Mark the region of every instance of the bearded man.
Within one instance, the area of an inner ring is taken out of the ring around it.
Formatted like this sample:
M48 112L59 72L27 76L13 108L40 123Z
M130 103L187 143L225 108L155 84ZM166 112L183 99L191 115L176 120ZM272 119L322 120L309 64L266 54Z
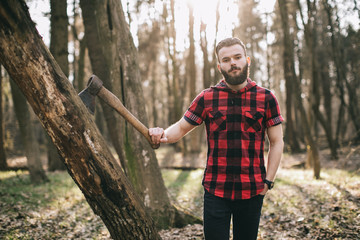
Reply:
M273 93L269 90L259 86L249 78L250 57L246 54L246 48L242 41L237 38L228 38L219 42L216 48L218 67L224 78L216 86L203 90L193 101L188 109L180 120L165 130L159 127L148 130L154 144L176 142L197 126L205 122L208 146L207 163L202 183L204 187L204 234L206 240L220 240L229 239L231 217L233 222L233 240L244 239L248 240L257 239L261 211L265 195L274 185L275 176L278 169L283 149L283 136L281 124L283 120L277 100ZM266 135L269 140L269 149L267 163L265 165L264 152L264 144Z

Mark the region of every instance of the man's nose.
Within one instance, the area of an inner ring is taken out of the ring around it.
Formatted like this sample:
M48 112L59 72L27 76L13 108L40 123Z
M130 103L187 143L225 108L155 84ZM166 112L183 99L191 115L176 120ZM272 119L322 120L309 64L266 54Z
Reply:
M235 59L231 58L230 61L231 65L235 65L236 64Z

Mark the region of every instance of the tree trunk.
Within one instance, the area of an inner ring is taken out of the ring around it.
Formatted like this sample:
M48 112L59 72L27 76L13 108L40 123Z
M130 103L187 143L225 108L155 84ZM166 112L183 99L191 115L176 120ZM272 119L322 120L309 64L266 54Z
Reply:
M146 126L148 123L143 96L136 50L124 14L120 1L95 1L80 1L84 20L86 38L93 71L103 80L105 85L116 95L122 100L124 106ZM107 111L108 107L103 105L104 112L107 119L109 132L116 133L122 132L118 139L125 154L123 166L140 197L146 205L159 228L163 228L175 225L175 218L176 210L171 204L162 177L154 151L143 136L123 120ZM108 124L117 117L118 121Z
M71 26L71 32L73 39L74 50L73 57L74 55L73 68L73 84L75 88L79 93L81 91L86 87L85 82L85 63L87 55L87 47L84 33L81 39L78 33L80 29L83 31L83 27L82 20L79 13L80 6L78 6L77 2L78 1L74 0L73 5L73 23ZM76 51L80 52L79 53L77 58ZM78 21L81 20L81 24L80 21Z
M310 56L311 62L311 85L310 102L314 113L317 120L319 121L325 132L328 143L331 153L333 159L337 159L337 146L333 138L332 129L332 123L331 118L327 119L323 116L328 116L321 113L320 108L319 110L321 94L320 91L321 79L322 75L320 73L319 63L317 40L316 19L315 15L317 11L316 6L317 5L316 1L313 2L307 1L308 15L308 21L306 24L303 16L302 11L301 5L299 0L297 0L297 3L302 22L304 26L304 33L306 45ZM331 101L324 104L331 106Z
M349 82L347 78L347 73L346 64L343 63L344 56L342 48L338 43L338 39L339 38L335 37L341 34L335 30L335 25L333 22L332 10L333 10L331 6L328 2L328 0L322 0L323 5L328 17L328 21L329 29L331 36L332 57L336 67L337 81L337 87L340 93L341 104L346 106L351 117L351 120L355 128L356 132L356 140L360 141L360 120L359 122L360 116L360 110L358 105L356 91L354 93L353 87ZM349 104L346 104L346 98L344 86L344 82L347 88L348 92ZM340 29L339 25L337 29Z
M0 171L6 170L8 166L7 165L6 157L5 153L4 142L4 128L3 115L3 111L2 94L3 90L2 83L2 67L0 64Z
M214 85L219 82L219 81L222 77L221 73L218 71L217 66L218 61L217 60L216 51L218 28L219 28L220 14L219 10L220 6L220 0L217 0L216 13L216 17L215 32L215 36L213 46L212 61L212 65L213 79L212 84Z
M50 31L51 33L50 46L50 51L57 62L66 76L68 77L69 73L68 50L68 27L67 4L67 0L50 0L51 13L51 17L50 19L51 23L51 27ZM65 166L61 160L56 148L49 137L47 135L46 139L47 143L48 167L49 171L62 170L66 170Z
M170 8L171 16L169 33L168 42L168 51L171 59L172 67L172 94L174 99L173 104L174 104L172 108L174 112L173 119L171 119L171 123L178 121L182 114L182 110L181 108L182 106L180 98L180 94L179 73L179 68L177 59L176 40L177 38L175 26L175 0L170 0ZM171 41L169 40L172 39Z
M51 55L42 41L31 19L24 1L0 1L0 63L4 65L10 75L22 91L49 134L63 158L69 173L82 191L94 212L100 216L106 225L113 239L160 239L160 238L151 219L146 212L142 202L135 193L124 173L113 157L104 140L95 125L91 115L82 103L76 92Z
M196 74L195 51L194 28L194 23L193 8L189 3L188 7L189 11L189 39L190 45L188 58L186 63L188 71L188 76L189 82L188 87L189 97L189 101L192 101L196 96L197 95L196 86L197 79ZM193 153L199 153L201 149L201 136L203 132L203 129L204 128L200 127L195 129L189 134L186 137L185 141L189 142L190 143L189 150Z
M79 92L83 90L86 86L84 79L85 77L85 60L87 52L86 38L85 34L81 40L79 40L80 49L79 50L79 56L77 68L77 72L76 77L78 85L77 88Z
M29 109L25 98L16 84L10 78L11 91L14 104L15 111L16 117L18 121L19 126L24 149L25 155L27 159L27 163L30 174L31 181L34 183L40 183L48 180L44 171L40 157L39 145L37 140L35 136L34 128L32 123Z
M174 97L172 94L172 89L170 75L170 51L169 42L170 34L168 21L169 15L168 13L167 2L163 1L163 7L162 22L165 27L164 28L164 52L167 53L166 60L164 67L166 82L166 90L168 102L169 107L168 108L167 122L168 124L172 123L173 119L175 119L175 117L173 117L174 113L174 111L172 111L172 106L174 106L173 101L174 101Z
M168 104L169 108L169 123L171 124L178 121L182 117L183 111L183 103L185 98L181 96L181 93L186 91L186 78L180 85L180 77L179 68L178 53L176 49L176 40L177 38L175 26L175 0L169 0L169 10L168 7L168 2L164 1L164 11L163 16L165 28L165 32L167 51L168 56L171 60L167 66L166 72L171 73L168 75L172 76L168 79L168 90L170 90L170 104ZM187 149L185 138L173 144L178 152L179 151L186 155ZM170 11L170 22L168 23L169 14L168 11ZM183 90L182 85L184 88Z
M107 12L111 6L106 6L106 2L100 3L91 2L91 4L87 1L80 1L85 29L86 41L89 51L90 62L91 62L93 72L104 82L104 86L111 91L122 100L120 83L119 81L122 70L116 52L114 42L117 39L112 39L112 27L111 22L107 23L108 19ZM125 154L123 138L124 132L124 121L112 108L102 101L100 101L103 111L111 141L115 149L121 164L125 172L128 173ZM108 26L105 28L100 28L96 27L104 25ZM107 44L103 42L107 40Z
M302 92L298 90L302 88L296 74L295 70L294 57L294 50L293 43L291 39L289 27L289 19L288 12L286 4L286 0L278 0L280 11L283 31L284 37L284 60L283 58L284 66L284 70L285 78L286 82L290 82L294 83L294 88L290 89L286 89L291 91L294 95L296 102L297 107L301 114L301 120L306 140L309 155L311 153L314 169L314 177L319 180L320 176L320 164L318 148L316 143L311 135L310 126L306 112L302 102L301 93Z
M211 85L211 67L209 61L208 47L208 43L206 33L206 24L202 22L201 21L200 34L200 44L203 55L203 88L205 89L210 87Z

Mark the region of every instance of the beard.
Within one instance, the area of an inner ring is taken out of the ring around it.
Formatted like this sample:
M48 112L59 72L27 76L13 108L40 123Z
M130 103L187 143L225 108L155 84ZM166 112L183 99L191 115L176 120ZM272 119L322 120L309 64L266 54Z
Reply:
M230 70L228 71L226 71L221 68L220 68L222 75L223 75L226 82L231 85L239 85L245 82L247 79L249 75L249 67L247 62L246 65L243 67L238 75L232 76L229 75L229 71L230 72L236 69L236 70L240 70L240 68L238 67L232 66Z

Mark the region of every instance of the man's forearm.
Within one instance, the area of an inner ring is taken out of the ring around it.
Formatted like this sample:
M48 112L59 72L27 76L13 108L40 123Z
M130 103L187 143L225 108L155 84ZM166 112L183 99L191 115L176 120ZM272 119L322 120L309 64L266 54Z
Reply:
M164 138L167 138L167 142L165 143L174 143L178 141L194 128L195 128L195 126L190 124L185 120L182 118L177 122L166 129L164 133Z
M165 138L167 139L167 143L174 143L180 140L182 137L183 136L181 131L180 131L181 129L179 125L179 122L176 122L176 123L172 125L166 129L165 128L164 137Z
M280 141L279 141L271 143L270 144L268 155L268 163L267 170L266 179L270 181L274 181L280 162L282 156L283 148L284 144L282 140Z

